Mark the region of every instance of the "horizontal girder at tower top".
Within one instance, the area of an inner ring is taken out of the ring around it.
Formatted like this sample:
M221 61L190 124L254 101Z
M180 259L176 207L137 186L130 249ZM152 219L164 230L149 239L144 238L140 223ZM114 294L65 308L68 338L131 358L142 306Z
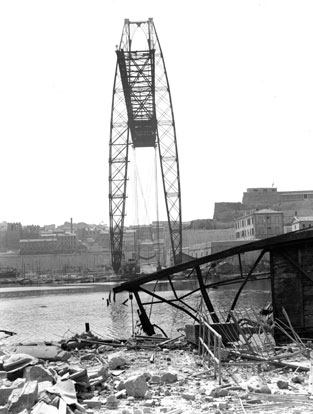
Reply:
M131 132L132 142L134 147L154 147L156 143L157 131L157 126L155 102L155 61L154 57L155 51L154 49L142 51L125 51L122 49L116 52L127 110L128 118L128 124Z

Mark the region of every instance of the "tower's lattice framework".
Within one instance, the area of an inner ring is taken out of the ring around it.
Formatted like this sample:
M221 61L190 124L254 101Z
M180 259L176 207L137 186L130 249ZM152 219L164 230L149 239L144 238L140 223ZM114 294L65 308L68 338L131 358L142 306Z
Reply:
M117 59L114 81L112 103L110 133L109 184L110 227L112 266L115 273L119 272L121 266L123 251L123 233L126 210L129 146L138 147L158 147L160 165L173 259L175 264L181 262L182 242L181 196L178 156L174 116L169 84L164 59L152 18L147 21L131 22L126 19L124 25L120 44L116 51ZM139 32L144 33L145 45L138 49L134 49L136 37Z

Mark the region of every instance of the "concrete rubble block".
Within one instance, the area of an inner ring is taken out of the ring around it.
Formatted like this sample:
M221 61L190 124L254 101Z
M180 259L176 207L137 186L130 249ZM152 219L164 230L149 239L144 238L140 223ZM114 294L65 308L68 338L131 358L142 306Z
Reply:
M27 380L23 379L17 379L13 382L7 381L1 385L0 390L0 406L2 406L6 404L13 390L19 388L23 388Z
M6 406L0 406L0 414L9 414L8 407Z
M259 393L271 394L271 390L268 386L266 382L261 378L257 376L252 376L249 380L247 384L247 386L248 390L252 392Z
M124 381L124 386L127 392L128 397L129 396L138 397L144 397L148 389L148 386L144 375L142 374L140 375L135 375L130 377Z
M127 389L123 389L115 393L115 397L118 398L126 398L127 395L126 390Z
M54 406L50 405L49 405L43 401L39 401L32 409L31 414L60 414L58 408Z
M150 379L150 382L153 383L161 383L161 376L159 375L152 375Z
M122 380L118 382L116 386L116 388L119 392L120 391L125 389L125 384L123 380Z
M116 409L118 406L119 402L117 398L114 394L112 394L108 396L106 402L106 408L111 409Z
M278 380L277 383L277 387L280 389L287 389L289 388L289 384L288 381L282 380Z
M38 359L35 358L27 354L23 353L12 353L14 354L4 356L2 359L3 366L3 370L7 372L15 370L24 368L29 365L31 364L38 363Z
M15 351L18 353L23 353L34 357L39 359L51 361L67 361L72 355L68 352L63 350L59 347L54 345L22 345L17 347Z
M97 398L91 398L93 399L84 400L84 404L89 408L95 408L100 409L102 404L100 400Z
M173 383L177 381L177 373L170 372L166 372L161 375L161 382L168 383L168 384Z
M89 381L90 387L94 387L95 386L100 385L106 380L101 376L99 377L97 377Z
M117 352L119 353L115 353L108 355L108 362L110 370L114 370L118 368L124 367L127 363L127 359L125 355L121 352Z
M87 370L85 369L80 369L76 371L70 370L70 376L69 374L68 378L76 382L76 385L85 386L83 387L88 387L90 386L88 374L87 376Z
M88 368L87 373L89 380L96 379L94 378L102 377L103 379L107 379L109 376L109 368L107 364L100 364L102 365L98 365L91 368Z
M25 354L13 354L11 355L7 355L3 357L3 365L2 363L3 369L7 372L7 376L8 380L13 381L18 378L24 377L23 376L23 369L29 365L38 363L38 359L37 359Z
M195 400L196 396L195 394L191 393L189 393L185 392L181 394L181 397L187 400Z
M297 375L293 377L292 376L291 381L294 383L299 384L303 384L305 381L304 377L300 375Z
M24 387L15 389L11 394L8 401L9 412L13 414L17 414L24 409L31 409L36 401L38 392L38 385L37 381L31 381L26 383Z
M68 380L63 380L65 381L60 380L55 384L48 389L48 391L52 394L56 394L56 395L61 397L68 405L75 404L77 403L77 399L74 380L66 379Z
M33 366L29 366L24 369L23 378L24 378L28 381L33 381L35 380L39 382L44 381L49 381L52 383L54 380L54 378L50 371L39 365L35 365Z
M48 391L48 390L52 385L51 381L41 381L39 382L38 383L38 396L40 396L40 397Z
M221 387L216 387L211 390L210 396L214 398L222 398L229 395L229 390L227 388Z
M152 394L150 390L147 390L144 396L145 400L151 400L152 398Z

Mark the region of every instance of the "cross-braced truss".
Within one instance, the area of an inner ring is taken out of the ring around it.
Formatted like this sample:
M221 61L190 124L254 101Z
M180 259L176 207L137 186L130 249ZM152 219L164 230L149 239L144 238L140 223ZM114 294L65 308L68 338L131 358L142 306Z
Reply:
M110 226L112 261L113 270L118 273L121 266L123 251L123 233L127 193L128 153L129 144L135 147L158 147L163 186L171 243L171 247L174 263L179 263L181 259L182 245L181 199L178 156L175 125L171 96L166 69L162 52L152 18L147 21L133 22L125 20L121 41L118 49L113 91L110 136L109 183ZM134 45L135 36L139 32L144 35L145 45L135 50Z

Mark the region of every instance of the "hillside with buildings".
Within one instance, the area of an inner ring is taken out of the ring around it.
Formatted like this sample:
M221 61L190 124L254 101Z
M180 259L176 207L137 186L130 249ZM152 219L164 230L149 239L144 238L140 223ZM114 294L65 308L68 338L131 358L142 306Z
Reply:
M213 219L196 220L183 224L183 253L193 257L199 257L234 246L239 243L268 237L312 226L313 222L313 191L300 191L278 192L276 188L249 188L243 194L241 202L216 202ZM52 224L42 227L36 225L24 226L20 223L0 223L0 269L13 268L22 273L37 272L84 272L109 270L111 263L111 255L110 232L108 226L83 223L75 223L71 220L58 227ZM154 222L150 225L131 226L124 229L123 250L125 263L140 257L141 264L155 266L157 262L164 266L170 264L170 240L167 222Z

